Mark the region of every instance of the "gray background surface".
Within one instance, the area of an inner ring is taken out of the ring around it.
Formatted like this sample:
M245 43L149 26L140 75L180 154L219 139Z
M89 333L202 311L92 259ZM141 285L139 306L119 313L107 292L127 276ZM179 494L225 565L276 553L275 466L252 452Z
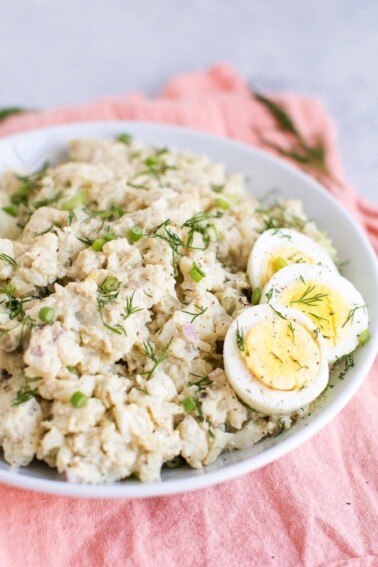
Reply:
M376 185L378 174L378 0L372 0L143 0L0 0L0 106L18 104L38 108L85 102L100 96L123 94L131 90L141 90L150 95L157 94L166 80L175 73L202 68L219 61L232 63L253 85L265 90L294 90L321 98L338 123L343 160L350 180L364 194L378 203Z

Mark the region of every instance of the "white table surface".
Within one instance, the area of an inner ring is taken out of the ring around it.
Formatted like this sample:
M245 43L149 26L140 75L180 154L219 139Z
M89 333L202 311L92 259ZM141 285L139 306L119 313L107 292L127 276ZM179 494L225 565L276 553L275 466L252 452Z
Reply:
M374 0L219 0L25 0L11 1L3 0L0 4L0 105L22 105L39 108L86 102L100 96L124 94L131 90L141 90L150 95L156 94L167 79L175 73L202 68L219 61L232 63L255 87L268 91L293 90L321 98L338 123L343 160L350 180L364 194L378 203L376 184L378 180L378 32L378 1Z

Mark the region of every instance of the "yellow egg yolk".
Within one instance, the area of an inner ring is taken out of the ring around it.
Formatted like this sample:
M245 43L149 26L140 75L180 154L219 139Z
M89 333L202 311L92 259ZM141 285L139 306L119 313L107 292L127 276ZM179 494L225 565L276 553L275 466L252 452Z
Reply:
M303 281L301 280L288 287L279 299L280 303L286 306L295 308L303 312L312 320L328 343L333 347L348 334L349 329L346 323L350 309L341 295L335 290L324 284L317 282Z
M261 288L271 279L271 278L276 272L284 266L280 264L280 259L284 261L286 265L300 263L315 264L314 259L298 250L292 246L286 246L288 247L277 248L270 252L267 256L262 272Z
M320 350L313 334L300 324L277 316L260 322L251 328L245 339L245 349L242 353L245 362L253 377L259 380L268 387L275 390L290 391L302 389L315 379L319 371L320 361Z

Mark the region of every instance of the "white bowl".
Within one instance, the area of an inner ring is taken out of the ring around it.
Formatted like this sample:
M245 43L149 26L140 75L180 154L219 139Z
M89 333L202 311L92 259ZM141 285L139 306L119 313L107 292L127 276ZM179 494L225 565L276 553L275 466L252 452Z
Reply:
M134 498L164 495L192 490L212 485L258 469L289 452L314 435L339 413L357 391L373 363L378 347L378 305L375 299L378 286L378 268L375 255L364 233L339 203L311 178L283 161L261 151L236 142L183 128L145 123L107 122L94 122L47 128L5 138L0 141L0 173L8 168L35 169L47 160L52 161L64 153L67 142L73 138L113 137L122 132L127 132L144 142L190 150L196 153L206 153L212 160L226 163L229 172L242 172L247 176L248 186L256 196L262 196L272 189L282 199L295 198L301 200L308 215L323 230L327 230L342 260L349 260L344 272L362 294L369 308L372 339L355 354L355 367L350 370L343 381L337 380L327 402L308 418L301 421L279 437L266 439L252 448L223 454L211 465L200 471L184 468L164 471L162 482L147 484L127 480L119 483L104 485L87 485L68 483L52 469L36 461L16 473L0 458L0 481L23 488L56 494L87 497L123 497Z

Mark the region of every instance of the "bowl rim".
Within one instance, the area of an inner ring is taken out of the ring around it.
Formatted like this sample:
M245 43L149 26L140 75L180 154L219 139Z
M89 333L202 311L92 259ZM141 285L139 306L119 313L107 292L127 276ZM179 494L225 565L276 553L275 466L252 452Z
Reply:
M61 480L45 479L18 473L16 469L0 470L0 482L20 488L62 496L94 498L141 498L161 496L193 491L220 483L254 471L265 466L288 453L312 437L322 429L347 405L361 385L373 364L378 348L378 333L376 333L366 346L365 358L359 362L359 372L354 378L346 383L342 392L308 422L307 426L294 432L276 444L238 463L232 463L218 470L194 472L192 477L151 483L132 483L120 482L94 485L71 483ZM143 136L143 130L147 137L154 130L153 135L159 135L159 131L166 134L182 135L183 133L192 138L194 147L197 139L230 146L237 150L249 153L269 164L279 167L297 178L312 189L316 195L331 202L348 223L352 225L366 252L377 282L378 282L378 265L376 256L365 232L342 205L319 183L311 177L291 164L276 156L263 150L235 140L187 127L150 122L113 120L75 122L24 131L0 139L0 153L4 146L30 138L46 135L50 140L54 135L65 134L69 137L88 136L75 131L86 130L93 130L93 137L106 137L105 131L116 133L126 129L138 136ZM195 153L195 147L186 149Z

